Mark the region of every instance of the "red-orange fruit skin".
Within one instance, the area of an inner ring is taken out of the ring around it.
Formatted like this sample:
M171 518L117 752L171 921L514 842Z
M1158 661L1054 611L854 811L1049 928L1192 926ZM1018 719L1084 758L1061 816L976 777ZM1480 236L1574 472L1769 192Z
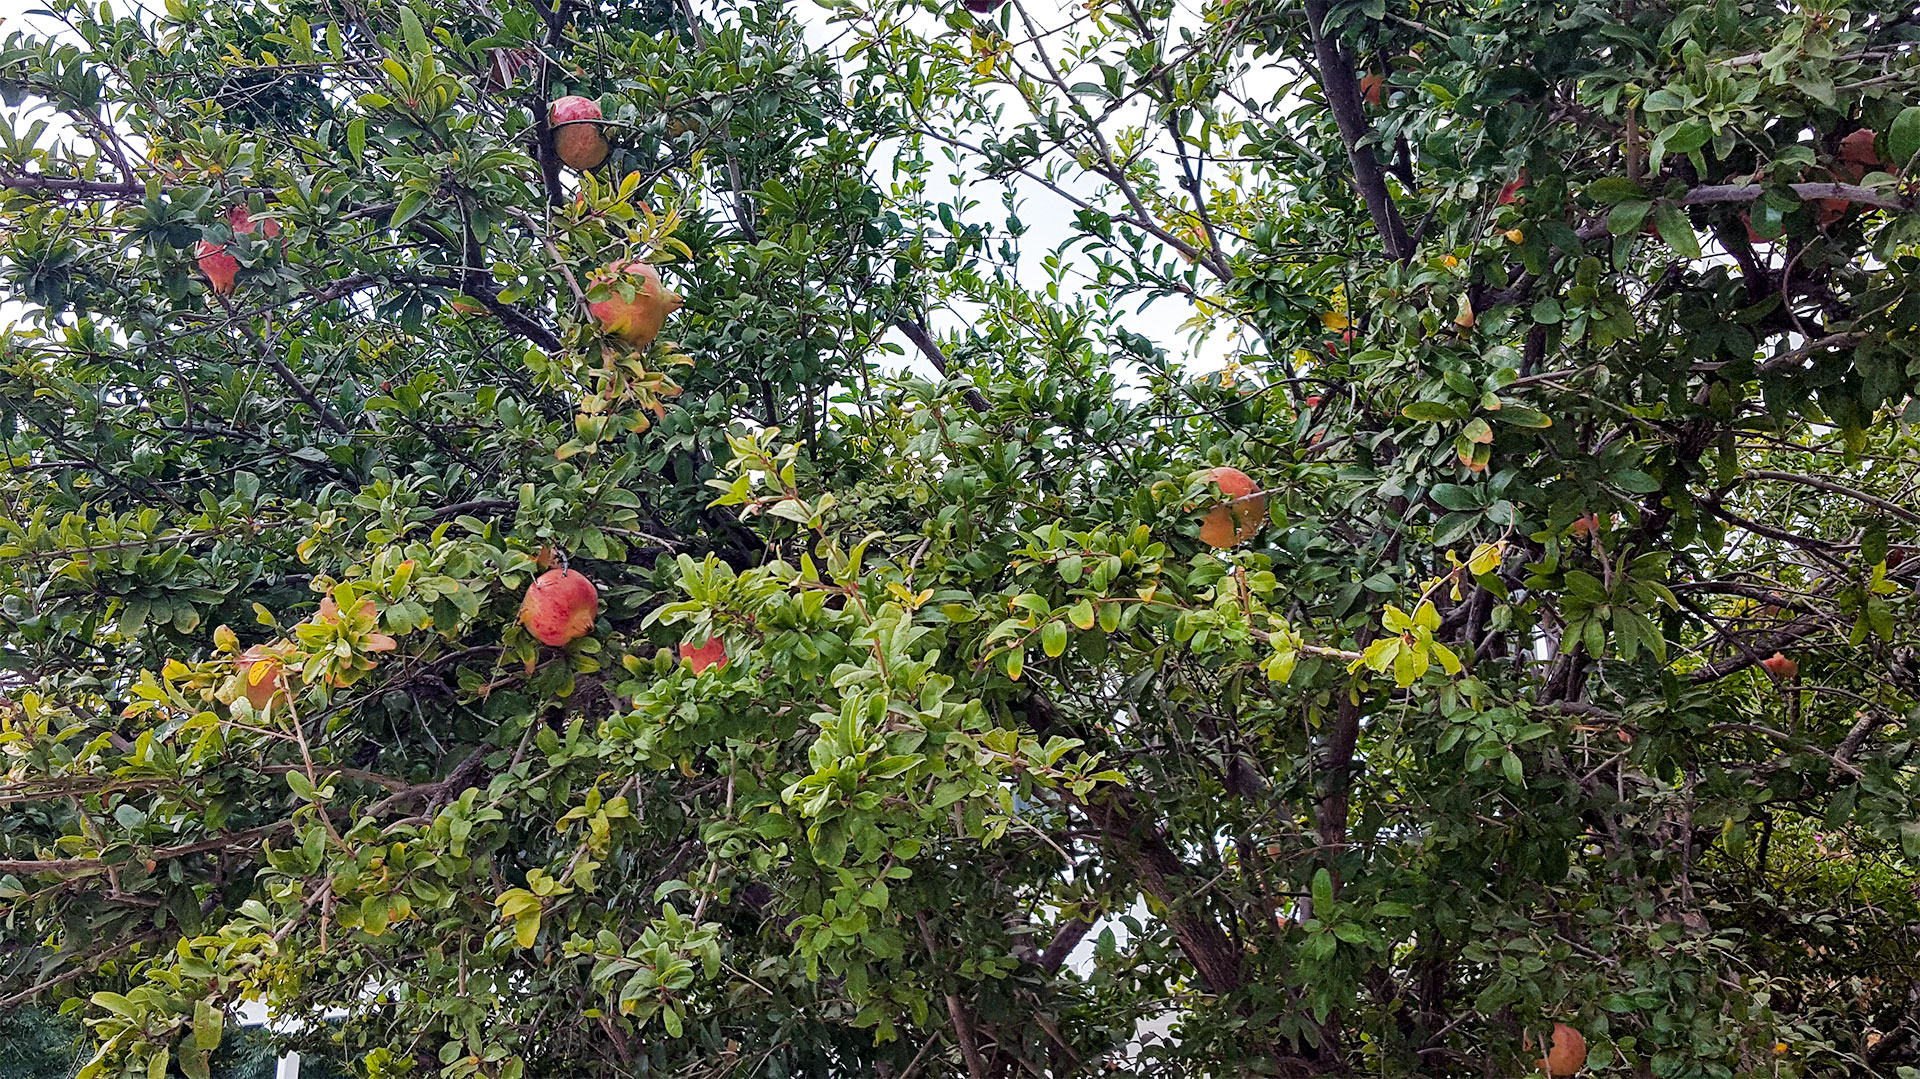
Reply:
M636 346L644 346L652 342L663 327L666 317L681 307L682 297L664 286L657 271L651 264L636 259L611 264L601 272L600 279L617 281L622 274L639 278L632 301L622 298L617 292L607 300L589 305L589 312L605 330Z
M582 172L596 168L609 157L610 147L604 136L591 124L573 124L558 129L554 135L555 154L569 167Z
M1237 468L1222 466L1209 470L1208 476L1231 501L1214 506L1203 520L1199 534L1202 541L1217 549L1229 548L1253 538L1259 531L1266 513L1265 497L1236 501L1259 492L1259 487L1247 474Z
M1564 1079L1577 1075L1586 1063L1587 1047L1583 1034L1564 1023L1555 1023L1547 1055L1536 1062L1536 1066L1546 1075L1558 1079Z
M550 646L563 646L591 631L598 612L597 588L584 575L570 569L561 568L548 571L536 578L527 591L520 613L520 621L537 639Z
M717 666L724 667L728 661L723 641L717 637L709 637L704 644L697 647L690 642L683 642L679 647L681 658L689 664L694 673L698 674L711 667Z
M610 149L596 122L604 117L602 111L596 102L586 97L571 95L554 100L550 105L549 122L553 130L555 153L564 163L578 171L586 171L596 167L606 159Z
M235 280L239 267L237 260L226 252L223 245L203 240L196 245L197 264L219 295L231 295L235 287ZM229 211L228 218L235 234L252 234L256 227L246 207L237 205ZM270 238L280 235L280 227L277 221L270 218L259 223L259 232Z

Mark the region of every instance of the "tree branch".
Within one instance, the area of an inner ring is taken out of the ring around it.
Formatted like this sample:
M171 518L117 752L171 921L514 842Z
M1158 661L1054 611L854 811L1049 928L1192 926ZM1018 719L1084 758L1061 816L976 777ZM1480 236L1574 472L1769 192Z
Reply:
M1751 470L1744 476L1748 479L1770 479L1795 483L1841 495L1866 505L1872 506L1914 524L1920 524L1920 514L1898 504L1882 498L1836 482L1818 477L1772 470Z
M1092 927L1092 923L1075 917L1058 927L1053 938L1036 962L1049 974L1056 973Z
M287 820L176 847L156 848L147 854L148 860L159 862L213 850L233 851L248 848L275 834L291 827L294 822ZM100 858L68 858L41 860L0 860L0 872L29 875L82 873L107 868L109 864Z
M895 324L927 357L943 377L950 377L948 361L928 327L916 319L900 318ZM978 413L985 414L992 412L992 406L976 388L968 387L964 392L965 401Z
M1858 185L1824 182L1787 185L1801 201L1824 199L1839 199L1887 209L1904 210L1914 207L1913 199L1883 192ZM1679 204L1686 206L1754 202L1766 192L1764 185L1750 184L1746 185L1712 185L1693 188L1680 197Z
M144 184L125 182L96 181L73 178L52 177L36 174L0 174L0 187L19 191L50 193L80 197L143 198L148 190Z
M1328 0L1306 0L1307 29L1315 56L1318 79L1346 149L1354 179L1389 256L1402 263L1411 259L1414 253L1406 227L1387 185L1386 175L1372 148L1363 142L1370 133L1350 54L1323 31L1328 17Z

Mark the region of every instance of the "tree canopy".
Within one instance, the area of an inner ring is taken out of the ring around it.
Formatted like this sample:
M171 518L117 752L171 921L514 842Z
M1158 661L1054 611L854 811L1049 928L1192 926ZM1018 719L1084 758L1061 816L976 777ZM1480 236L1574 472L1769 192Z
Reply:
M95 1048L80 1076L208 1077L241 1002L264 1002L301 1044L370 1077L1216 1075L1920 1075L1920 771L1920 497L1920 21L1907 3L1864 1L1200 0L728 3L488 0L167 0L164 8L59 0L0 45L0 298L14 314L0 356L0 1013L31 1002L84 1020Z

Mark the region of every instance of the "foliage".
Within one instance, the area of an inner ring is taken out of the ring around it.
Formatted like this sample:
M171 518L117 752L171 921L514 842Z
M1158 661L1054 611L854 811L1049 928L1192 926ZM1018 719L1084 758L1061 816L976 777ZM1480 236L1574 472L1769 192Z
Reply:
M88 1054L75 1052L85 1044L83 1025L77 1019L25 1005L0 1018L0 1075L10 1079L66 1079L86 1062ZM271 1036L259 1027L237 1027L226 1031L219 1048L209 1056L209 1074L216 1079L275 1079L280 1055ZM307 1079L331 1079L346 1073L324 1055L302 1055L300 1073Z
M1919 322L1920 24L1895 3L1215 2L828 6L309 4L170 0L162 14L61 0L58 33L15 32L0 50L0 93L22 111L0 130L0 290L27 313L0 340L0 755L0 1005L65 1000L94 1038L82 1076L209 1076L240 1001L260 1000L370 1076L1499 1074L1526 1070L1556 1020L1584 1033L1594 1075L1911 1075L1920 1062L1914 722L1920 697ZM635 255L654 260L687 303L645 347L603 335L586 308L612 295L601 268ZM525 585L557 559L599 586L594 632L544 648L515 621ZM593 175L566 173L553 156L547 101L596 96L614 152ZM1264 530L1225 552L1198 541L1227 464L1265 488ZM239 260L238 290L216 295L194 264L203 242ZM1177 333L1228 358L1210 375L1165 350ZM678 652L716 639L727 661L696 672Z

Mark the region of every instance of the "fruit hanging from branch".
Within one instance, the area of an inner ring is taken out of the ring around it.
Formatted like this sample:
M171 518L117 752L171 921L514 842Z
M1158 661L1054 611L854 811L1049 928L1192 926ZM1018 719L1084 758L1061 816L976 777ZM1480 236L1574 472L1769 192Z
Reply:
M1564 1023L1555 1022L1545 1057L1536 1061L1536 1067L1545 1075L1558 1079L1574 1076L1584 1067L1587 1055L1587 1045L1583 1035L1579 1031ZM1530 1037L1525 1044L1531 1048Z
M1796 660L1786 657L1782 653L1776 652L1770 657L1761 661L1761 666L1771 675L1779 681L1790 681L1796 678L1798 674L1798 664Z
M609 153L609 146L598 125L604 115L597 103L586 97L571 95L554 100L550 105L549 124L552 129L555 153L563 163L578 171L589 171L604 162Z
M1220 466L1200 474L1218 486L1229 500L1213 506L1203 520L1199 534L1201 541L1217 549L1225 549L1250 540L1258 533L1266 515L1266 500L1257 484L1244 471L1228 466Z
M550 646L563 646L588 633L592 628L598 612L597 588L582 573L563 567L541 574L530 586L521 605L520 621L537 639Z
M1875 148L1875 132L1869 128L1860 128L1850 133L1841 140L1833 171L1834 181L1845 184L1858 184L1870 172L1885 169ZM1850 209L1850 200L1843 198L1820 199L1819 223L1824 227L1842 219Z
M239 263L222 245L201 239L196 247L197 262L201 271L208 279L217 295L228 296L234 292ZM234 235L250 235L257 230L267 238L280 236L280 227L276 219L266 218L256 224L245 206L234 206L227 215Z
M728 659L722 639L717 637L708 637L704 644L697 647L690 642L683 642L679 647L681 658L689 664L694 673L698 674L713 666L725 667Z
M641 259L629 259L606 266L594 276L594 284L606 284L614 292L607 300L589 304L589 312L606 331L640 348L650 344L659 333L667 316L681 308L683 297L665 287L655 267ZM622 287L633 290L631 298L622 295Z

